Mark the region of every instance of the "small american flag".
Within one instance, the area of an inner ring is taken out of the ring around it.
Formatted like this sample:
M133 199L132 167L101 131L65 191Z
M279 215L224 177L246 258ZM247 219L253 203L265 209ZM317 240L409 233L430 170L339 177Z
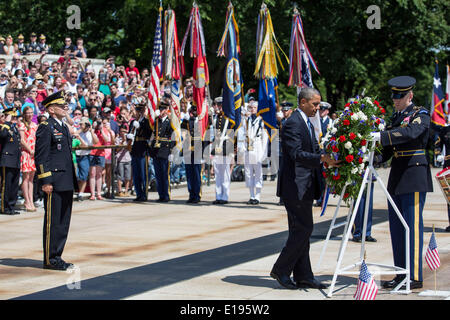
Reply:
M428 265L431 270L435 270L439 268L440 266L440 259L439 255L435 238L434 231L433 232L430 239L430 240L425 257L425 259Z
M375 282L371 273L370 273L364 260L362 261L360 272L357 288L355 293L353 297L357 300L374 300L378 292L378 288Z
M162 8L160 5L155 34L152 64L151 83L148 94L150 103L149 106L149 120L151 125L153 126L155 119L155 111L157 106L160 99L160 80L162 76L162 53L163 55L162 38L161 19L162 13Z

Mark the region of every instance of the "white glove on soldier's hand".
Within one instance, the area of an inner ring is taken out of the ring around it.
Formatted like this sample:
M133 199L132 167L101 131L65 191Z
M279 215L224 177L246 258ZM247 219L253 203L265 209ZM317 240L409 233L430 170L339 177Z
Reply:
M140 123L138 121L134 121L133 124L133 125L137 130L140 126Z
M380 132L373 132L369 135L371 135L371 140L376 142L380 141L381 137Z
M134 135L130 133L126 135L127 139L132 140L134 139Z

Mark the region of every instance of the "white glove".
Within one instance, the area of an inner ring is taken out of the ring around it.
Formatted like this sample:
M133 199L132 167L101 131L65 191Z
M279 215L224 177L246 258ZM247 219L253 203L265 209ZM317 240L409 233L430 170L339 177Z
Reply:
M130 133L126 135L127 139L132 140L134 139L134 135Z
M376 142L380 141L381 137L380 132L371 132L371 140Z
M443 157L445 156L441 154L439 155L438 155L436 159L438 163L439 162L444 162L445 157Z
M140 123L138 121L134 121L133 124L133 125L137 130L140 126Z
M156 110L155 111L155 117L159 117L160 113L160 110L158 109Z

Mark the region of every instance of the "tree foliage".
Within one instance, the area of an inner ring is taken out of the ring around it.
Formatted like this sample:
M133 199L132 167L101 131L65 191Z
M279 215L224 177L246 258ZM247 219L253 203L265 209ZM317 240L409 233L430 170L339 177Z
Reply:
M418 80L415 92L416 103L429 106L435 58L440 60L441 75L445 74L445 65L450 50L448 44L450 10L448 0L395 0L321 0L311 1L301 0L298 4L302 17L306 39L311 52L318 65L321 75L313 73L313 81L323 94L324 98L335 107L341 107L344 101L366 89L366 93L379 96L380 103L389 106L391 102L387 79L397 75L412 75ZM44 33L52 47L58 49L62 46L65 36L84 38L89 56L104 58L111 54L116 56L118 63L127 63L128 59L135 58L140 67L149 66L152 58L153 40L159 4L157 0L100 1L96 0L53 0L36 2L31 0L10 0L3 2L0 11L1 35L12 34L15 39L20 32L27 38L31 32ZM225 60L217 57L216 52L225 24L226 2L217 0L199 1L206 41L208 61L211 79L210 87L214 96L220 94ZM257 17L262 2L246 1L234 1L236 18L239 24L241 45L241 60L245 89L258 87L254 77ZM288 55L291 29L293 2L285 0L265 0L271 12L277 38L283 50ZM182 42L193 0L163 0L164 10L169 6L175 10L177 16L178 34ZM68 7L74 4L81 8L81 29L69 30L66 25ZM365 12L370 5L378 5L381 13L381 29L369 29L366 24L369 14ZM291 98L295 96L295 89L280 85L280 98ZM280 70L279 82L286 85L288 78L288 65L284 63L284 71ZM187 54L185 59L188 75L192 74L192 61Z

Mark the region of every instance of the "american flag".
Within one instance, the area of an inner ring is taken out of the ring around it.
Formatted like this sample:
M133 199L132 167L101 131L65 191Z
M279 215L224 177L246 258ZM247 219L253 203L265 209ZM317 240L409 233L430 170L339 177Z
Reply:
M440 266L440 259L439 255L435 238L434 231L431 236L429 245L426 252L425 259L428 265L431 270L435 270L439 268Z
M155 120L155 111L157 106L160 99L160 80L162 76L162 56L163 52L162 39L162 33L161 22L162 12L163 8L160 5L157 21L154 41L154 45L152 63L151 83L148 94L149 98L149 120L152 128Z
M360 272L357 288L355 293L353 297L357 300L374 300L378 292L378 288L375 282L371 273L370 273L364 260L362 261Z

